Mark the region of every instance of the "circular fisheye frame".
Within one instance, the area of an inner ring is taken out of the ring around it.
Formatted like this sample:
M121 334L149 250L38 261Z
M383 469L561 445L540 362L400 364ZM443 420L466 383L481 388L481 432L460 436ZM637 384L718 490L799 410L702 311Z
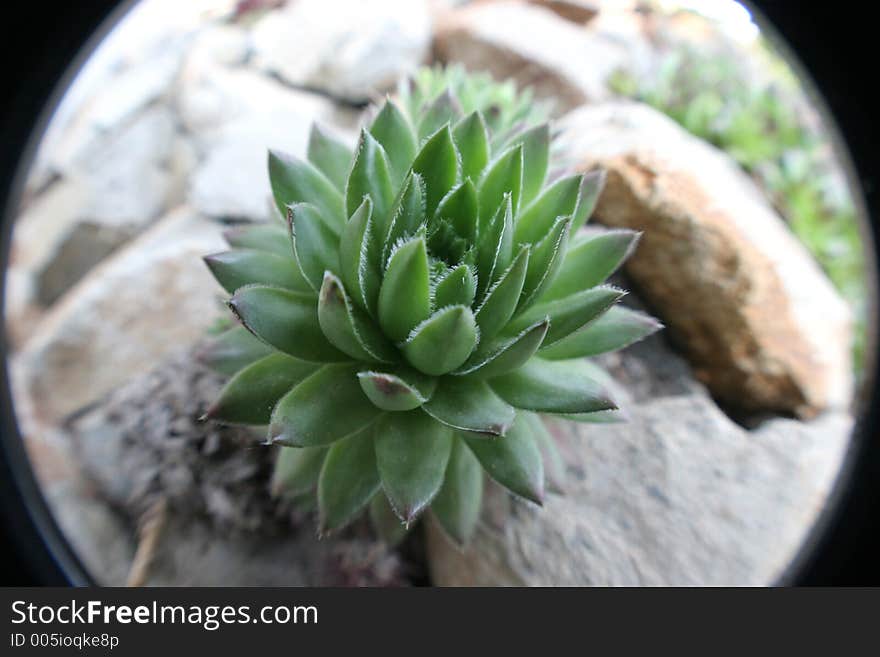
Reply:
M358 0L143 0L58 11L51 26L34 13L35 36L20 53L2 120L4 376L2 380L2 516L17 583L100 585L364 586L763 585L862 583L877 576L861 559L875 552L865 537L878 496L876 443L877 263L868 219L874 158L861 90L828 52L833 20L817 44L813 10L773 3L501 0L495 2Z

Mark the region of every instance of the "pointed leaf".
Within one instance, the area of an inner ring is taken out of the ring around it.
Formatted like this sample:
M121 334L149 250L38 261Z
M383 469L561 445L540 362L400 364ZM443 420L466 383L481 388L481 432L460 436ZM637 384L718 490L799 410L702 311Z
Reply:
M357 374L362 388L367 397L380 409L388 411L408 411L419 407L431 397L436 387L436 379L431 378L407 368L399 368L392 372L362 371Z
M408 525L428 506L441 487L452 446L452 430L418 409L408 412L387 414L377 424L375 442L377 465L384 490L395 512Z
M475 317L480 330L481 340L490 340L504 327L513 315L519 300L528 267L529 257L529 247L524 245L508 269L488 292L485 298L477 310ZM522 325L519 330L527 327Z
M518 218L515 230L515 238L516 242L536 243L544 239L561 217L570 217L576 209L578 198L584 177L577 175L559 180L548 187L522 212Z
M606 410L589 413L573 414L555 414L554 417L559 417L563 419L580 423L593 424L618 424L626 422L629 418L627 414L618 408L617 410Z
M311 288L303 276L291 253L284 257L263 251L248 249L236 249L214 254L203 258L215 278L228 292L233 293L239 288L251 284L263 284L281 287L301 292L310 292Z
M231 375L272 352L272 348L267 345L242 326L237 326L226 331L210 341L198 354L197 359L210 368L224 375Z
M502 203L505 194L510 194L513 213L517 212L522 186L523 162L523 145L517 145L505 151L494 162L489 165L482 178L478 187L479 207L479 224L478 233L480 240L496 211Z
M343 352L356 359L369 361L392 362L397 358L396 351L365 313L359 308L354 306L344 289L340 280L329 271L325 275L319 296L318 309L318 319L320 327L330 343Z
M239 249L251 249L276 255L289 259L293 252L289 233L283 226L272 221L258 224L237 226L224 231L223 237L230 246Z
M593 356L622 349L651 335L663 327L662 323L650 316L621 306L614 306L582 329L577 331L541 350L541 357L551 360L561 360Z
M303 360L318 362L337 362L349 359L329 343L319 327L317 315L317 299L311 296L273 287L254 285L238 289L229 302L229 306L249 331L268 344L283 352Z
M500 276L507 268L511 260L513 245L513 213L511 196L505 193L504 198L495 215L480 236L477 250L478 288L477 293L480 297Z
M472 536L478 521L482 504L483 486L483 472L478 460L460 437L455 435L451 454L447 466L443 485L431 504L432 512L448 536L460 546L466 545Z
M515 494L538 504L542 504L544 495L544 478L543 465L540 452L531 434L530 428L522 413L518 413L515 421L505 436L489 440L485 440L469 437L464 438L467 444L491 478Z
M482 378L494 377L514 370L525 364L535 353L539 348L549 328L549 319L545 319L524 331L517 337L505 340L499 340L485 346L481 346L463 367L454 374L460 375L471 375Z
M601 284L609 276L628 258L635 248L641 233L628 230L605 230L582 235L578 235L568 249L561 268L554 282L542 295L541 300L545 301L561 298Z
M617 301L624 296L625 291L609 286L599 286L564 298L534 305L530 309L513 320L505 329L505 333L513 335L545 317L549 317L551 322L550 329L544 340L544 346L549 346L580 329L597 318Z
M399 185L408 171L417 151L416 135L408 120L398 107L390 100L386 100L385 104L371 125L370 132L373 136L383 147L387 156L395 186Z
M385 493L380 490L371 500L369 506L369 513L372 526L379 537L388 547L394 547L401 543L408 533L408 529L397 516L391 506Z
M400 239L411 237L417 233L424 223L425 219L425 187L421 175L412 172L405 180L392 209L391 218L387 234L384 239L382 254L382 261L386 262L391 252Z
M438 376L449 372L463 364L470 355L477 343L477 329L473 314L469 307L461 306L450 306L439 310L413 329L402 348L407 360L420 371L430 375Z
M585 175L579 198L577 207L574 213L571 230L573 234L580 229L593 213L606 181L606 172L602 170L591 172Z
M436 218L447 220L454 228L457 234L470 242L475 241L476 235L478 212L478 203L476 187L470 179L466 179L451 190L441 201L436 212Z
M459 157L454 145L449 126L444 126L428 139L413 162L412 170L422 176L426 187L426 215L432 216L440 201L457 182L459 174Z
M503 399L517 408L540 412L557 413L586 413L617 408L605 386L597 381L580 361L545 361L538 358L534 358L516 371L495 378L490 381L493 390Z
M317 124L313 123L311 128L307 150L307 159L332 182L340 192L344 190L345 182L352 163L353 154L350 148L323 130Z
M205 415L206 419L218 420L225 423L263 425L269 422L273 409L278 400L309 375L316 371L319 365L300 360L279 352L275 352L242 369L222 389L217 400L210 406Z
M380 282L379 264L380 260L379 248L375 238L371 219L372 203L367 197L351 217L343 230L339 250L339 266L340 277L353 300L370 314L374 313Z
M540 298L544 290L553 283L562 265L569 237L571 220L567 218L561 218L546 237L534 246L530 254L527 273L518 307L520 311L529 307L536 299Z
M459 102L447 88L430 103L425 108L419 121L419 126L418 130L420 139L424 139L446 125L455 123L461 118L461 110Z
M339 236L314 205L303 203L291 206L288 210L288 222L297 262L303 275L315 292L320 289L325 271L329 269L335 269L339 260Z
M398 246L390 256L379 294L378 315L380 325L387 336L396 342L403 341L414 327L430 315L430 277L426 244L423 236L418 236Z
M365 396L358 382L356 367L343 364L324 366L297 385L278 402L273 412L268 434L270 442L297 447L309 447L326 445L357 432L375 420L380 411Z
M280 447L274 469L271 484L271 491L274 496L296 496L311 492L316 488L321 470L328 450L324 447L304 448Z
M523 144L523 183L521 201L522 206L526 206L538 195L545 181L548 169L550 148L550 134L549 125L545 123L530 129L515 137L512 144Z
M477 281L471 266L463 264L448 271L446 275L436 284L434 291L434 308L441 308L452 305L470 306L475 298Z
M286 216L288 206L298 203L306 202L317 206L324 216L335 225L342 226L345 218L342 196L331 181L313 165L298 158L273 151L269 151L269 173L271 186L277 206L282 216Z
M456 124L453 132L454 142L461 156L462 166L462 177L478 180L489 160L490 151L487 127L480 112L475 111Z
M369 196L372 202L372 219L379 233L383 234L389 220L389 215L394 196L389 163L384 149L368 131L362 130L355 156L355 160L346 184L345 197L346 217L351 217L363 202L365 196Z
M454 428L489 435L504 435L514 420L515 410L494 393L484 381L470 378L445 378L440 380L432 398L421 408L437 420Z
M541 454L547 489L560 494L564 492L565 483L566 463L558 448L555 440L547 429L540 417L535 414L520 411L519 415L522 415Z
M381 484L376 464L374 444L374 427L371 425L354 434L333 444L328 451L318 482L319 530L321 534L337 530L351 522L364 509L375 494L379 491Z

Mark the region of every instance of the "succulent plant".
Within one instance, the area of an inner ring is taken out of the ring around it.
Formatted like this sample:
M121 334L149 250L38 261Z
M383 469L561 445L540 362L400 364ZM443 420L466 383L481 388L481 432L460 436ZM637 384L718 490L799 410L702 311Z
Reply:
M232 297L227 303L241 324L217 337L206 358L219 370L232 376L205 416L221 422L267 425L266 442L281 446L273 482L274 491L317 506L321 533L341 528L368 508L375 526L392 541L429 507L449 536L462 544L472 535L480 510L485 473L513 493L541 505L546 487L558 486L562 459L539 413L586 422L614 422L619 414L602 371L584 358L623 347L660 328L655 319L615 304L625 292L602 283L632 251L639 235L627 230L582 230L604 184L601 172L547 180L551 137L547 123L526 124L521 102L513 114L496 113L505 137L493 133L480 98L498 99L498 93L477 94L486 80L441 89L437 94L403 92L402 107L389 98L361 132L355 151L313 126L306 160L271 151L268 170L275 203L286 221L245 226L225 233L232 250L205 257L210 270ZM469 88L467 105L455 92Z

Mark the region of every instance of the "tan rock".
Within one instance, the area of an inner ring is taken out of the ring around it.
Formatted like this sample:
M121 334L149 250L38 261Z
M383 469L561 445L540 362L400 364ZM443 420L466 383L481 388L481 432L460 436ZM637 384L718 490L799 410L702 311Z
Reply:
M546 8L515 2L492 2L469 6L442 14L437 19L434 46L435 55L442 61L460 62L471 70L487 70L499 79L513 78L521 85L533 87L538 97L552 99L561 112L579 105L604 99L610 96L605 81L614 70L626 64L629 56L626 46L601 33L583 29Z
M218 225L199 217L185 206L167 215L154 227L94 269L72 289L45 316L12 364L16 387L16 404L20 418L51 425L102 396L136 373L149 368L169 350L199 338L218 313L218 288L199 257L223 247Z
M563 120L564 142L583 170L602 166L608 170L608 182L595 216L605 224L645 231L638 250L626 267L636 286L689 356L699 378L725 403L742 409L790 412L807 417L825 408L846 406L852 397L850 310L804 247L767 203L758 189L733 161L711 146L689 135L670 119L646 106L633 103L612 103L576 111Z
M529 0L530 3L547 8L566 20L579 24L584 24L588 22L596 16L599 10L595 3L582 0Z

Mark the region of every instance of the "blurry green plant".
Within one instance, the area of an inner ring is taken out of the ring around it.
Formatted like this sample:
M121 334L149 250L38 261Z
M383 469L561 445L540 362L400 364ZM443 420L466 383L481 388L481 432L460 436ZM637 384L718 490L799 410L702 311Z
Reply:
M828 137L805 121L792 97L802 93L794 76L783 62L764 46L762 53L772 65L773 84L755 82L743 63L730 55L708 55L683 47L667 55L656 72L641 79L625 71L617 71L609 81L612 90L621 95L649 104L669 116L691 133L726 151L753 177L788 223L795 234L811 252L852 308L856 322L853 349L854 364L857 374L861 373L866 327L866 287L863 255L856 214L852 200L835 175Z

